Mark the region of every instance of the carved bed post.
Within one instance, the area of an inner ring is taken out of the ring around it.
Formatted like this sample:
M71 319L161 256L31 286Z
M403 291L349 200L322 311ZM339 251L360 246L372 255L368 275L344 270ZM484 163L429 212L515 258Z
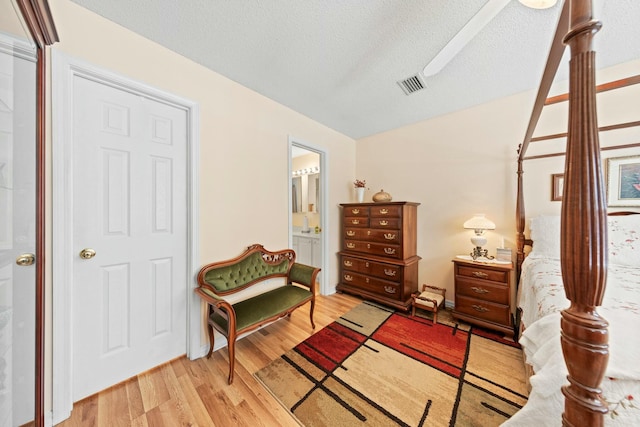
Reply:
M570 307L562 311L561 328L561 343L568 370L569 384L561 388L565 398L565 409L563 415L563 426L604 426L604 416L608 411L607 405L600 396L600 384L605 372L608 360L608 322L597 314L596 307L601 305L606 285L607 263L607 227L606 208L597 125L595 90L595 53L592 49L592 39L602 25L592 18L592 0L570 0L571 4L570 25L564 41L571 49L570 74L569 121L562 211L561 258L562 275L567 298L571 301Z
M517 238L516 242L517 246L516 255L516 268L517 288L519 285L522 264L524 260L524 254L525 238L524 234L525 224L525 214L523 188L523 170L522 145L520 145L518 149L517 186L516 224L517 234Z

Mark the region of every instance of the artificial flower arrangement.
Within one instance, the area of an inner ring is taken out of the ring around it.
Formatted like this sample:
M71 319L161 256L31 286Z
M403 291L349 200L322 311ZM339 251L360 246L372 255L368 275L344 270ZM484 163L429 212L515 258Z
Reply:
M365 188L366 186L366 180L360 180L356 179L354 182L354 187L357 188Z

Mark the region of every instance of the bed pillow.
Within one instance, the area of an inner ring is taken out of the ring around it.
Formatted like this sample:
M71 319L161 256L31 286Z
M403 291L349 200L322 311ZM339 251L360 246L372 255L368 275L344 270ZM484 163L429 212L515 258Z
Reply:
M530 236L534 243L531 251L528 256L560 259L560 216L543 215L536 217L530 219Z
M609 263L628 266L640 267L640 215L628 215L624 216L608 216L608 239ZM530 219L530 236L534 243L529 256L560 259L560 216L540 216Z
M613 264L637 267L640 267L640 215L627 215L625 216L614 216L608 217L608 237L609 263Z

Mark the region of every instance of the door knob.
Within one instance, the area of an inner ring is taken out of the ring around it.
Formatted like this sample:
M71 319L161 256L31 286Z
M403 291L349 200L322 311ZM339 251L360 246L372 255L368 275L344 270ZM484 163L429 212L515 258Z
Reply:
M26 253L19 255L16 259L16 264L20 266L29 266L34 264L35 260L35 255L31 253Z
M96 254L95 250L94 250L90 248L86 248L81 251L80 250L79 256L83 259L89 259L93 258Z

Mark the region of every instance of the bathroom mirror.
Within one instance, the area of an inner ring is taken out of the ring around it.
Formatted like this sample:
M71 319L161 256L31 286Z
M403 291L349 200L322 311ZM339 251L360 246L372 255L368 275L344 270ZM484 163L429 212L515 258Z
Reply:
M303 212L302 207L302 176L292 177L292 213L299 213Z
M320 174L318 173L307 175L307 202L308 212L314 212L314 213L319 211L318 207L319 197L319 180Z
M318 212L318 206L320 187L320 173L315 173L306 175L298 176L292 178L292 213L314 213Z

